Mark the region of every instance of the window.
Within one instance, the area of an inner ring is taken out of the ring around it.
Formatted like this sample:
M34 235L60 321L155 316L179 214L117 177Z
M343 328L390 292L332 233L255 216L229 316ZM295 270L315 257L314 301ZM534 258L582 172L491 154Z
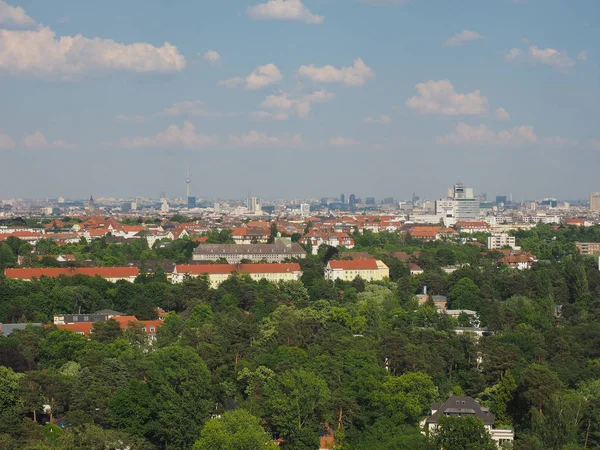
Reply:
M84 316L84 322L88 322L89 320L89 316Z
M150 332L155 332L155 327L151 326L150 328Z

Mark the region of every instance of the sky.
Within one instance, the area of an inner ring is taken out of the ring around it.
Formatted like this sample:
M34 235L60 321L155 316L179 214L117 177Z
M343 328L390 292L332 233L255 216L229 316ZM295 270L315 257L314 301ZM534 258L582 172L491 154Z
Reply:
M587 198L590 191L600 191L600 69L600 1L592 0L106 0L99 2L75 0L0 0L0 198L138 196L184 197L186 165L191 171L191 193L199 198L244 198L249 195L270 199L337 197L342 192L360 197L441 198L458 179L489 197L512 194L515 199L553 197L572 200Z

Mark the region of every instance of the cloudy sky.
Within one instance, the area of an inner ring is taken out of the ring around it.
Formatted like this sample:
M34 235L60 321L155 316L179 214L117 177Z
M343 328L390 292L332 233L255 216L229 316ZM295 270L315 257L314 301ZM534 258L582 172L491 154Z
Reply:
M248 193L265 198L323 197L353 192L360 196L408 198L414 193L429 198L441 197L458 178L489 196L513 193L515 198L533 199L548 196L570 199L585 198L591 190L600 190L600 121L598 111L600 103L600 1L592 0L129 0L0 0L0 198L157 195L163 190L171 197L184 196L186 163L192 171L192 194L208 198L244 198Z

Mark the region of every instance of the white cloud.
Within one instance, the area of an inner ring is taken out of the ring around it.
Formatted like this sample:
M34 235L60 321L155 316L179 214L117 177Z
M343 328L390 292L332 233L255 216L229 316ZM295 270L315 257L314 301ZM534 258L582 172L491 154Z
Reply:
M518 48L514 48L508 51L504 57L505 61L510 62L520 59L525 59L532 64L541 64L550 66L561 71L565 71L575 66L576 65L575 61L571 59L566 51L561 51L551 48L541 49L535 45L530 45L525 52ZM586 56L586 52L583 52L578 55L578 59L585 60Z
M373 117L366 117L364 120L365 123L373 123L384 124L388 124L392 123L392 119L390 116L386 115L379 115L381 116Z
M264 3L248 7L247 12L248 16L255 20L278 20L301 21L312 24L322 24L325 17L312 14L308 8L302 2L302 0L270 0Z
M184 115L197 116L208 116L210 113L206 109L204 103L201 101L184 101L175 103L169 107L160 112L155 115L160 116L171 116L171 117Z
M115 145L120 148L136 149L141 148L176 148L181 147L189 149L201 149L207 147L219 145L220 140L218 136L198 135L195 127L190 121L185 121L182 128L175 125L171 125L164 131L159 132L153 137L143 137L123 138Z
M352 139L339 136L337 137L333 137L328 140L330 146L340 147L351 146L359 145L360 143L359 141Z
M34 31L24 31L0 30L0 70L15 75L26 74L44 78L70 79L85 73L96 73L104 71L129 71L141 73L165 73L182 71L186 64L185 56L181 55L176 47L166 42L160 48L147 43L122 44L110 39L95 38L89 39L81 35L56 37L54 32L49 27L41 27Z
M204 54L204 59L213 65L219 64L221 61L221 57L219 53L213 50L210 50L205 53Z
M521 56L522 54L521 50L517 48L513 48L507 52L504 57L505 61L509 61L507 62L513 61Z
M435 138L438 144L458 144L462 145L473 144L481 144L507 146L514 146L531 143L535 143L539 140L535 134L532 126L523 126L515 127L510 130L506 130L495 132L490 129L485 125L471 126L465 123L461 123L457 125L455 132L447 135Z
M374 71L366 65L362 59L358 57L354 62L352 67L343 67L339 69L329 65L321 67L317 67L313 65L308 66L304 65L300 67L297 73L299 78L306 78L316 83L331 83L338 82L348 86L362 86L370 79L374 79L376 75Z
M300 147L303 143L303 138L301 134L296 134L289 136L270 136L264 133L253 130L245 134L237 136L229 136L229 145L236 148L253 148L280 147L295 148Z
M9 136L4 134L0 134L0 150L11 149L15 147L16 145L15 141Z
M586 61L587 59L587 51L582 51L577 55L577 59L581 61Z
M544 139L544 143L547 145L565 147L570 147L574 146L578 144L578 141L563 137L559 136L555 136L551 137L548 137Z
M506 120L510 120L510 116L508 112L503 108L498 108L497 110L496 108L495 115L496 119L505 121Z
M22 143L23 147L28 149L45 150L71 150L75 149L75 145L68 144L62 140L58 140L51 143L47 139L43 133L38 130L34 133L32 135L26 136L22 139Z
M486 111L488 106L488 102L487 98L482 96L479 90L464 94L457 93L449 80L445 80L435 81L431 80L424 83L420 83L415 86L419 95L409 98L406 102L407 106L421 113L431 113L447 115L477 115Z
M21 7L14 7L8 4L4 0L0 0L0 24L4 25L15 26L20 26L18 27L34 25L35 21L30 17L26 14L25 10Z
M478 33L473 31L465 30L447 39L444 44L445 47L456 47L461 46L468 42L474 41L481 40L485 39L485 37Z
M300 96L296 96L284 92L267 96L260 106L265 110L255 112L253 116L264 119L286 120L293 115L303 119L307 117L311 109L313 104L315 104L327 102L335 98L335 94L322 89L306 95Z
M120 114L116 116L115 115L115 120L119 122L128 122L141 123L145 122L146 118L145 117L140 115L136 116L129 116L124 114Z
M540 49L534 45L529 46L529 58L530 62L549 65L559 70L565 70L575 66L575 62L568 56L567 52L561 52L552 48Z
M238 77L218 82L218 86L232 88L242 85L249 90L254 90L263 88L280 81L283 77L278 67L274 64L268 64L257 67L246 77Z

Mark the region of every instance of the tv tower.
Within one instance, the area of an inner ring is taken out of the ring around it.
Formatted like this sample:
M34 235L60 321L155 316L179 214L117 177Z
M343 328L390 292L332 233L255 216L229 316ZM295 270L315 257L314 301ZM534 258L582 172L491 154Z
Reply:
M190 178L189 165L187 165L186 168L186 195L188 199L190 196Z
M188 208L195 208L196 206L196 198L191 196L190 193L190 176L189 165L186 165L186 184L187 204Z

